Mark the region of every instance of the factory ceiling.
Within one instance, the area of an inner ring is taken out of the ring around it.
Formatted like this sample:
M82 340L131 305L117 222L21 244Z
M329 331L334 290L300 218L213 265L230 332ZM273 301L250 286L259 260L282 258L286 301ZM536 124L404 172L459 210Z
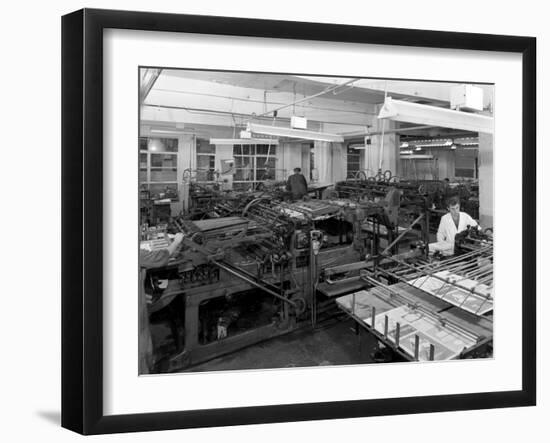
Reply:
M442 83L325 77L210 71L164 69L160 71L150 69L145 94L142 87L141 119L145 124L167 126L176 125L215 131L217 136L228 136L245 127L248 122L266 123L288 127L291 115L299 115L308 119L308 129L343 134L359 130L372 125L386 94L396 99L442 107L449 107L449 88L454 84ZM484 86L486 103L492 103L492 87Z

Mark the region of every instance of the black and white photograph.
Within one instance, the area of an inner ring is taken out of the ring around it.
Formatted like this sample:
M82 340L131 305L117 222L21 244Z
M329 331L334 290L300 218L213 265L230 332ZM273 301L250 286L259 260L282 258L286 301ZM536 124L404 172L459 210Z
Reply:
M84 9L63 17L62 181L63 185L62 424L78 433L93 434L276 423L531 406L536 403L535 279L536 237L536 163L535 38L415 29L146 12Z
M75 443L91 437L93 442L172 443L333 443L353 439L379 442L440 443L544 441L550 416L549 345L550 278L549 231L550 156L543 140L550 115L550 88L543 85L550 72L550 30L544 3L527 0L512 8L509 3L468 0L445 7L436 0L377 2L222 1L183 2L130 0L6 2L2 27L3 221L2 413L1 441Z
M382 364L429 364L435 361L493 358L493 321L498 316L497 295L493 290L493 242L495 237L493 156L494 150L495 84L414 79L325 76L304 74L187 69L183 67L139 66L138 140L139 170L139 290L139 375L156 374Z

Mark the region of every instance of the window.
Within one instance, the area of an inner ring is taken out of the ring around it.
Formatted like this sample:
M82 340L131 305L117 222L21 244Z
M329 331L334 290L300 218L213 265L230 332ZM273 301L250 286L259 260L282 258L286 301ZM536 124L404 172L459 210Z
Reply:
M208 140L204 139L197 139L196 142L197 164L197 172L196 177L197 181L203 182L214 181L215 179L215 145L210 144Z
M347 150L347 178L355 178L360 170L361 168L361 150L355 149L353 145L348 145Z
M155 138L139 137L139 151L165 152L178 153L178 139L166 138Z
M267 180L275 180L276 176L276 153L277 147L274 145L234 145L233 148L234 165L233 184L234 189L239 190L249 189L251 187L255 187L259 182Z
M177 171L178 149L178 139L162 138L154 138L140 137L138 145L139 147L139 181L141 190L148 191L151 199L160 199L169 198L174 201L178 199L178 175Z
M460 178L477 178L477 164L478 148L457 148L455 151L455 177Z

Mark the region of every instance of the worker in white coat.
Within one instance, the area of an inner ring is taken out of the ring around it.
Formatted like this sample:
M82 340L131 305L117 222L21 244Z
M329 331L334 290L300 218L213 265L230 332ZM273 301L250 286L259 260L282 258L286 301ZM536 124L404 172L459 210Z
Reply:
M460 211L460 201L458 196L453 196L449 198L447 205L450 212L441 217L441 218L437 234L437 241L451 243L454 247L454 242L456 234L465 230L470 226L478 226L477 222L468 214Z

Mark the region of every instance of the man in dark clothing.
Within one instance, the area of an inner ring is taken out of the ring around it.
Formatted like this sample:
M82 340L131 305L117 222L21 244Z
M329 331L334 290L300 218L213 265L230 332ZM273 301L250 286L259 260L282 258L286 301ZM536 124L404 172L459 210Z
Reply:
M307 193L307 183L305 177L301 173L301 169L297 167L298 168L294 168L294 174L289 177L286 185L286 189L291 192L293 200L298 200L303 198Z

